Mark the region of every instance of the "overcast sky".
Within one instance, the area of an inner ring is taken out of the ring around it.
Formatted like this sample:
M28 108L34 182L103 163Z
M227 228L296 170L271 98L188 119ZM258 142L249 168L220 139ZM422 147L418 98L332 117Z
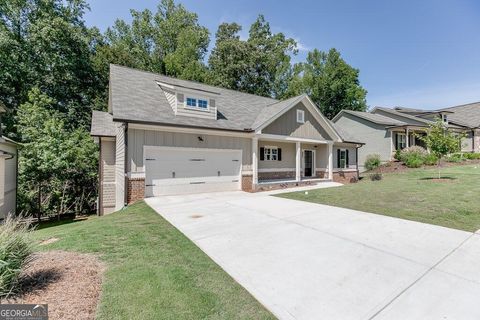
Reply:
M375 1L361 0L312 1L300 0L282 2L277 0L185 0L180 2L189 10L198 14L200 23L211 30L211 47L214 43L214 35L219 24L223 22L236 22L242 25L246 34L250 25L259 14L264 14L274 32L282 32L298 41L300 51L295 60L300 61L304 59L307 51L316 48L324 50L334 47L338 49L349 64L360 69L361 84L368 90L367 103L371 106L404 106L430 109L480 101L480 1L470 0L444 1L440 0L402 1ZM130 21L129 8L140 10L148 8L154 12L159 1L149 0L89 0L91 11L85 15L88 26L97 26L103 31L118 18Z

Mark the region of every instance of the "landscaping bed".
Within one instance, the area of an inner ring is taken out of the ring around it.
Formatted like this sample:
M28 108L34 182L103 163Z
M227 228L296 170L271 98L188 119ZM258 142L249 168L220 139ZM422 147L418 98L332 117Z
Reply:
M16 295L1 301L3 303L48 304L49 319L57 320L95 319L96 310L100 295L104 265L93 255L61 251L48 251L35 254L33 260L21 274L20 283L20 290Z

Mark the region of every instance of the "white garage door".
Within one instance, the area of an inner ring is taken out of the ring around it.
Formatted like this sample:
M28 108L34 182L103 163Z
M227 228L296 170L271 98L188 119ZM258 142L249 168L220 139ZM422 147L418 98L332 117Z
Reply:
M188 148L162 147L153 147L145 146L144 153L146 196L155 196L207 192L240 190L241 186L240 171L241 171L242 155L241 150L206 149Z

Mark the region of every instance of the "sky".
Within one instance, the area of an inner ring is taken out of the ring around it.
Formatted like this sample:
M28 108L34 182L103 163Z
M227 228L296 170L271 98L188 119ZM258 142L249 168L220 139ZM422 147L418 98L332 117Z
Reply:
M361 85L368 91L366 103L370 106L398 106L429 109L433 109L480 101L480 1L472 0L445 1L441 0L394 1L388 0L340 0L324 1L302 0L289 1L259 0L176 0L189 10L198 14L200 24L207 27L211 32L210 48L215 43L214 35L221 22L236 22L243 26L242 36L246 37L249 27L259 14L263 14L274 32L281 32L297 41L299 52L294 61L303 61L308 51L317 48L325 51L333 47L340 51L344 59L352 66L359 69ZM88 0L91 10L84 15L87 25L96 26L103 31L114 23L117 18L131 22L130 9L142 10L147 8L155 12L159 0Z

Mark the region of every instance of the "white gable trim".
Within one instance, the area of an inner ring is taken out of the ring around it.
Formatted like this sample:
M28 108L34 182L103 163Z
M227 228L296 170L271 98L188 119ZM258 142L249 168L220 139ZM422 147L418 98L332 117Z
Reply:
M339 142L343 140L341 138L339 135L309 97L308 95L304 95L293 101L286 107L281 111L274 116L269 119L256 129L256 133L261 133L263 128L265 128L279 118L288 111L294 107L299 103L302 102L307 109L314 117L318 122L326 131L333 139L333 141Z

